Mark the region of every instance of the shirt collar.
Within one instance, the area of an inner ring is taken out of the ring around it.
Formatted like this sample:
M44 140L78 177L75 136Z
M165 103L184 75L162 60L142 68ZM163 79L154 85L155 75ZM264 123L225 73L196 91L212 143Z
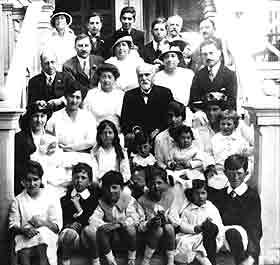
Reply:
M90 30L89 32L88 30L88 35L92 38L100 38L100 32L95 35L91 34Z
M248 185L247 184L243 182L241 185L234 189L230 186L228 186L227 191L228 195L229 194L233 191L238 195L240 196L244 194L247 190L248 189Z
M208 71L211 70L212 70L213 76L215 77L216 76L221 65L221 64L220 60L219 62L215 64L212 68L208 67Z
M85 60L88 65L89 63L89 56L86 58L85 59L80 57L77 55L77 57L82 67Z
M188 208L191 210L195 210L203 208L206 208L208 203L206 200L206 203L200 206L197 205L193 203L189 203Z
M151 87L148 91L144 91L140 86L140 91L143 96L148 96L150 93L152 89L152 85Z
M50 75L45 72L42 73L47 77L45 78L49 79L51 77L53 81L56 75L56 73L55 73L52 75Z
M78 193L80 195L83 200L85 200L89 198L90 197L90 193L88 189L87 188L81 192L76 192L78 191L74 188L71 193L71 197L75 197Z
M125 32L129 32L127 33L131 34L131 30L133 29L125 30L122 28L121 27L121 31Z

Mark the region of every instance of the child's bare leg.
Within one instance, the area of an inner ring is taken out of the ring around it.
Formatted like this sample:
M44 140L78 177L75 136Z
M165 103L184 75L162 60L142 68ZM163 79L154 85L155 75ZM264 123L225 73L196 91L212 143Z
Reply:
M96 229L93 228L89 226L87 226L82 230L81 235L81 240L82 244L85 248L89 250L91 261L92 259L91 264L94 265L100 265L100 262L98 254L96 236Z
M212 265L208 258L209 257L204 256L199 252L198 252L195 257L199 262L201 265Z
M167 265L174 265L175 247L175 232L173 226L170 224L165 224L164 227L164 239L166 251L167 257Z

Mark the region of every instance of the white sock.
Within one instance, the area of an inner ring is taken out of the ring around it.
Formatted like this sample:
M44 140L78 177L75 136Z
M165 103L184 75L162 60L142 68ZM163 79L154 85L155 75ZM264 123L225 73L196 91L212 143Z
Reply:
M99 258L93 258L92 261L92 265L100 265L100 261Z
M136 250L130 251L132 250L128 250L128 260L135 260L136 258Z
M167 259L167 264L169 265L173 265L174 263L175 250L168 250L166 251Z
M109 264L112 264L110 263L115 264L117 265L115 258L111 250L109 253L105 255L106 258Z
M70 259L64 259L61 261L62 265L70 265L71 262Z

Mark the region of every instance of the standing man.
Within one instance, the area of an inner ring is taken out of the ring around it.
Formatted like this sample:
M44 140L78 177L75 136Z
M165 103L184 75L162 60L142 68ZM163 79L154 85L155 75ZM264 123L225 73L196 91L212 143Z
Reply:
M210 39L203 42L200 47L201 56L204 64L204 66L195 76L191 87L190 96L190 107L195 108L201 104L205 98L206 94L210 92L218 92L222 93L226 95L228 99L229 107L236 110L237 86L237 79L236 74L223 64L221 58L221 49L218 43L214 39Z
M146 63L137 67L137 74L139 85L139 87L133 89L126 92L124 97L121 115L121 122L122 132L129 138L136 127L140 126L143 130L143 131L147 133L153 138L161 131L167 128L166 110L169 103L173 98L171 91L167 88L159 86L152 85L152 79L154 74L154 70L152 65Z
M41 69L42 69L41 73L33 77L29 80L27 93L28 99L28 104L32 103L39 100L43 100L47 102L53 111L63 108L65 100L64 97L64 91L65 87L69 82L71 78L67 73L57 71L57 58L56 53L52 50L46 50L41 53L40 57Z
M167 34L166 23L166 19L161 17L155 19L152 23L151 28L151 32L153 36L153 40L147 44L145 45L143 55L145 62L152 64L157 64L162 62L160 61L158 57L162 54L162 50L166 50L166 47L168 47L168 42L166 38Z
M181 16L177 15L173 15L175 16L170 16L167 21L167 38L169 42L171 42L175 40L182 39L182 37L180 33L182 29L183 24L183 20Z
M86 33L90 38L92 48L91 50L91 54L98 55L104 57L104 39L102 35L101 36L101 31L103 23L103 17L98 13L94 12L90 14L87 19L87 23L86 27L87 29Z
M77 81L84 87L88 89L92 88L96 86L98 82L96 74L96 70L98 66L104 62L104 59L100 56L94 55L90 55L91 49L91 42L89 36L85 34L81 34L76 37L75 42L75 47L77 55L71 58L64 63L63 67L63 71L70 74L73 80Z
M133 43L135 47L138 51L142 58L144 46L144 32L133 28L133 24L135 23L136 17L136 11L134 7L130 6L126 6L121 10L120 17L120 21L122 25L122 27L116 31L114 32L112 36L108 38L106 45L106 48L109 49L111 48L114 41L115 39L116 41L116 36L119 36L120 32L124 32L132 36ZM110 57L110 55L107 56Z

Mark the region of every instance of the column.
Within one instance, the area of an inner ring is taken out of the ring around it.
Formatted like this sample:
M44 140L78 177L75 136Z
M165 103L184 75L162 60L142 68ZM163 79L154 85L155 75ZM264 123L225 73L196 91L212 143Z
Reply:
M255 145L256 149L255 158L255 167L254 177L252 180L252 185L257 187L261 197L262 213L263 237L261 241L261 249L260 264L280 264L280 183L280 100L276 100L267 104L258 104L254 106L248 106L244 107L249 111L254 123L255 133ZM263 96L263 102L265 102L267 97Z
M14 138L15 130L18 124L18 118L21 112L21 110L2 108L0 103L0 166L0 255L1 265L6 265L10 264L10 257L9 253L11 240L8 236L7 223L9 207L12 200L14 196Z

